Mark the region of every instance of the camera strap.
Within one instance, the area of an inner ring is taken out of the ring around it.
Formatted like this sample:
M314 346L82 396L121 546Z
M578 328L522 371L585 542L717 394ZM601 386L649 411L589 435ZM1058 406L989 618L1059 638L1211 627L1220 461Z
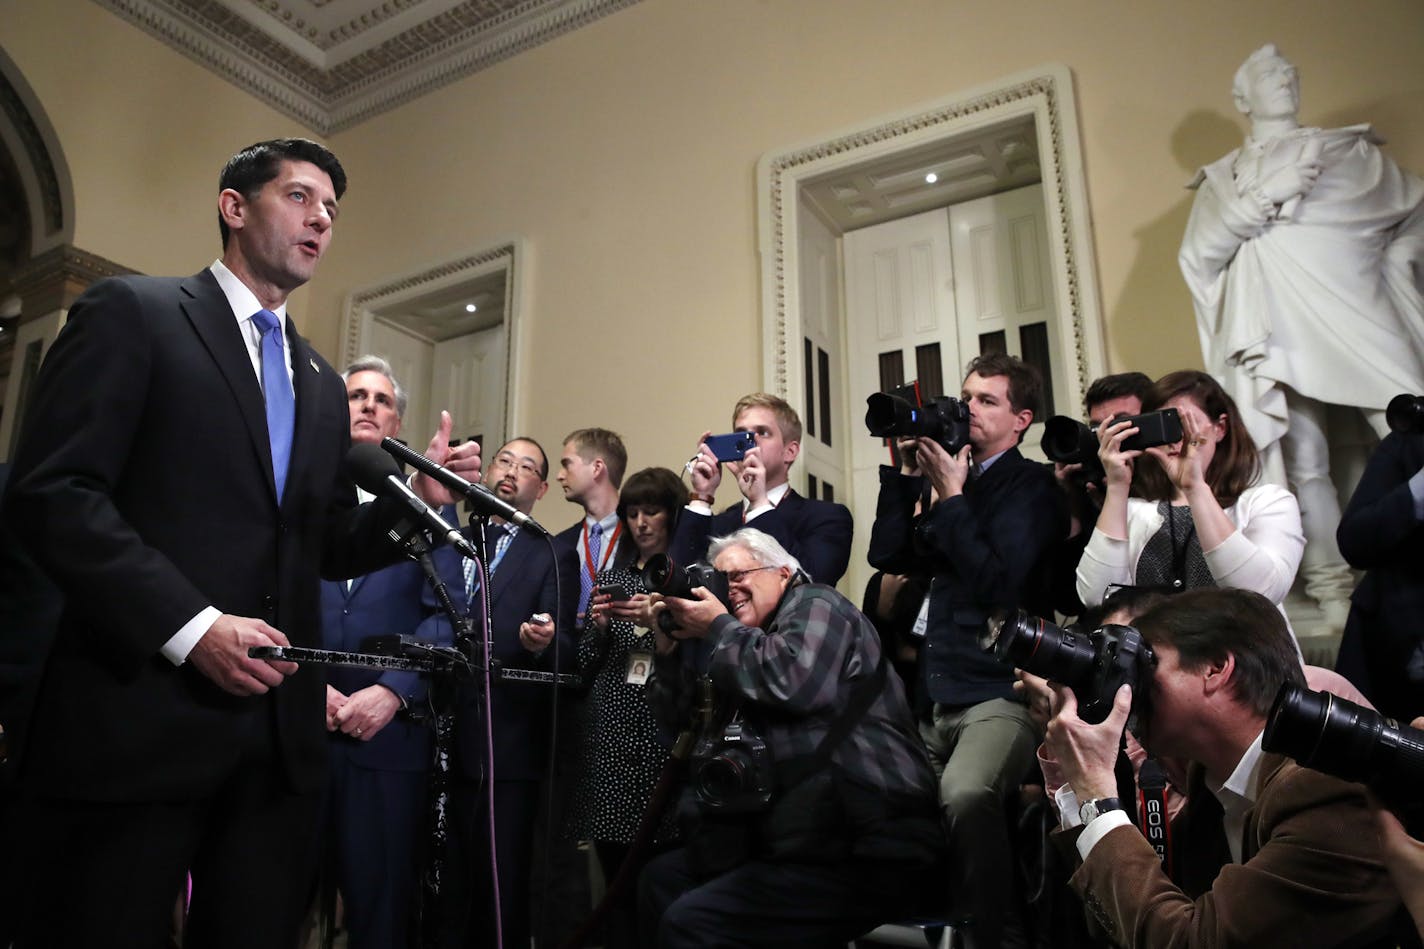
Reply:
M783 793L799 784L826 765L836 748L847 736L856 723L861 721L879 694L886 677L888 663L883 649L879 661L874 671L858 683L853 692L848 706L832 724L827 733L814 751L807 755L786 763L778 769L779 783L777 794Z
M1156 852L1168 877L1175 880L1170 826L1167 807L1167 793L1168 783L1165 771L1155 759L1148 758L1143 763L1137 775L1138 793L1138 824L1144 836Z

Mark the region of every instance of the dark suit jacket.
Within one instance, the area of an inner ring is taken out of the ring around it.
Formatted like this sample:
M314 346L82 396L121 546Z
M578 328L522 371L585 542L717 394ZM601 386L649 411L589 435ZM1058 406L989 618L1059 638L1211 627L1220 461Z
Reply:
M912 512L925 484L923 478L906 476L887 466L881 466L881 488L867 557L873 566L888 573L932 576L928 628L921 663L925 692L933 701L961 707L995 698L1012 698L1013 668L981 649L978 640L992 611L1023 608L1038 616L1053 617L1047 566L1050 554L1067 529L1065 503L1050 468L1025 458L1012 447L967 487L963 495L942 500L918 518Z
M189 664L174 667L158 649L204 607L266 620L299 645L319 646L318 570L334 578L373 569L395 556L382 552L378 504L356 513L354 492L339 475L350 437L345 391L338 374L294 331L289 331L296 401L295 435L285 494L279 506L275 493L262 392L230 306L210 271L187 278L126 277L101 281L81 296L39 370L4 505L18 533L67 598L35 711L24 770L39 789L94 800L186 800L212 793L254 742L273 741L294 787L313 791L325 778L324 677L320 669L304 668L266 696L241 698L224 693Z
M802 567L814 582L834 586L845 573L849 561L853 524L849 510L842 504L804 498L789 489L778 506L744 525L742 521L743 506L740 502L715 515L698 514L688 510L681 510L669 554L675 564L685 566L705 558L710 538L729 534L745 526L756 528L773 537L800 562Z
M1153 848L1135 827L1114 828L1096 844L1071 881L1091 915L1118 945L1208 947L1301 946L1320 947L1372 945L1384 936L1400 900L1379 858L1378 833L1362 787L1301 767L1276 754L1262 759L1260 785L1255 805L1246 815L1241 864L1231 864L1220 827L1220 807L1202 782L1199 767L1192 779L1185 808L1173 826L1172 843L1179 869L1188 881L1181 889L1167 878ZM1181 825L1200 819L1192 831Z
M536 612L555 616L560 671L571 671L575 658L574 614L579 590L574 553L569 549L556 544L557 562L546 542L522 529L512 540L491 581L490 590L493 656L504 667L554 670L554 644L536 658L519 643L519 625ZM495 780L538 780L546 768L550 729L551 685L494 681L491 694ZM456 727L456 766L466 778L477 779L484 775L485 743L485 720L479 687L467 684L459 692ZM469 610L464 581L462 557L445 546L435 553L435 562L459 611ZM449 623L443 614L433 613L421 625L417 635L429 639L449 638ZM428 590L423 597L427 611L435 610L435 598ZM483 635L476 622L475 636Z
M1424 524L1416 518L1408 480L1424 466L1424 435L1389 434L1375 450L1340 521L1337 536L1342 554L1352 566L1366 571L1352 597L1352 608L1342 641L1337 669L1355 683L1383 713L1408 721L1424 712L1424 683L1409 680L1405 669L1411 655L1424 641L1424 626L1418 618L1424 614Z
M399 563L355 579L348 593L346 581L324 581L321 586L323 647L341 651L359 651L363 640L372 636L414 634L423 617L422 592L426 586L424 573L416 562ZM330 740L341 743L351 762L365 769L394 771L425 771L431 763L432 734L428 725L412 723L400 713L368 742L337 733ZM425 678L414 672L331 666L325 670L329 684L348 695L372 685L381 684L399 695L409 707L417 707L424 701L427 691Z

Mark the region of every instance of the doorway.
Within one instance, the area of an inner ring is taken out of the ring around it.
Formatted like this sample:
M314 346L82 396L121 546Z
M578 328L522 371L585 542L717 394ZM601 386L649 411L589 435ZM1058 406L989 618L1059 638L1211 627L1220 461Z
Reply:
M814 439L807 424L797 489L824 498L829 483L856 517L857 527L845 589L857 597L872 572L865 560L876 493L875 465L864 463L866 450L884 453L862 424L866 385L856 377L877 354L867 351L851 326L876 317L857 310L846 294L844 242L847 232L1038 183L1041 187L1042 226L1032 239L1041 242L1038 292L1051 311L1034 343L1053 370L1053 401L1060 411L1072 411L1105 364L1098 297L1071 75L1065 66L1054 64L888 118L845 135L764 156L758 167L765 388L787 398L804 413L832 423L835 441ZM977 353L983 333L956 317L919 342L936 343L955 358L943 362L943 385L956 394L963 363ZM971 265L946 277L957 292L976 276ZM1006 351L1021 352L1024 336L1009 342L1008 326L1002 326ZM925 189L925 174L944 174L944 187Z
M387 358L409 395L402 435L418 448L438 428L440 410L449 409L455 424L452 437L459 440L475 439L486 445L499 445L523 423L519 400L519 355L520 249L515 241L352 293L348 299L341 343L342 365L368 352Z

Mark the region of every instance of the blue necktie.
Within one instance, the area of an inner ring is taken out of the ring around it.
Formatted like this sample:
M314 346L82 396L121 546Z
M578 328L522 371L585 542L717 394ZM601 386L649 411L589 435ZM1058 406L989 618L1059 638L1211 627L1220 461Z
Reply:
M263 386L267 422L276 490L279 501L282 497L290 459L294 425L294 396L285 358L281 322L272 311L261 309L252 318L261 331L261 355Z

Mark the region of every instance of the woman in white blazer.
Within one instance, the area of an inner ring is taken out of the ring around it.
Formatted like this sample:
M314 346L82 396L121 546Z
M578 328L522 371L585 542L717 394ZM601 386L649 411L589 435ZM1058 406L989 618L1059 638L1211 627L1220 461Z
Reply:
M1123 451L1122 441L1139 430L1128 422L1110 422L1099 427L1100 455L1106 474L1105 502L1077 570L1077 590L1085 605L1099 604L1111 589L1122 585L1180 589L1211 584L1255 590L1280 605L1292 585L1305 543L1295 495L1275 484L1257 484L1261 468L1259 455L1232 399L1209 374L1185 369L1159 378L1144 402L1144 411L1172 407L1180 413L1184 437L1180 443L1145 450Z

